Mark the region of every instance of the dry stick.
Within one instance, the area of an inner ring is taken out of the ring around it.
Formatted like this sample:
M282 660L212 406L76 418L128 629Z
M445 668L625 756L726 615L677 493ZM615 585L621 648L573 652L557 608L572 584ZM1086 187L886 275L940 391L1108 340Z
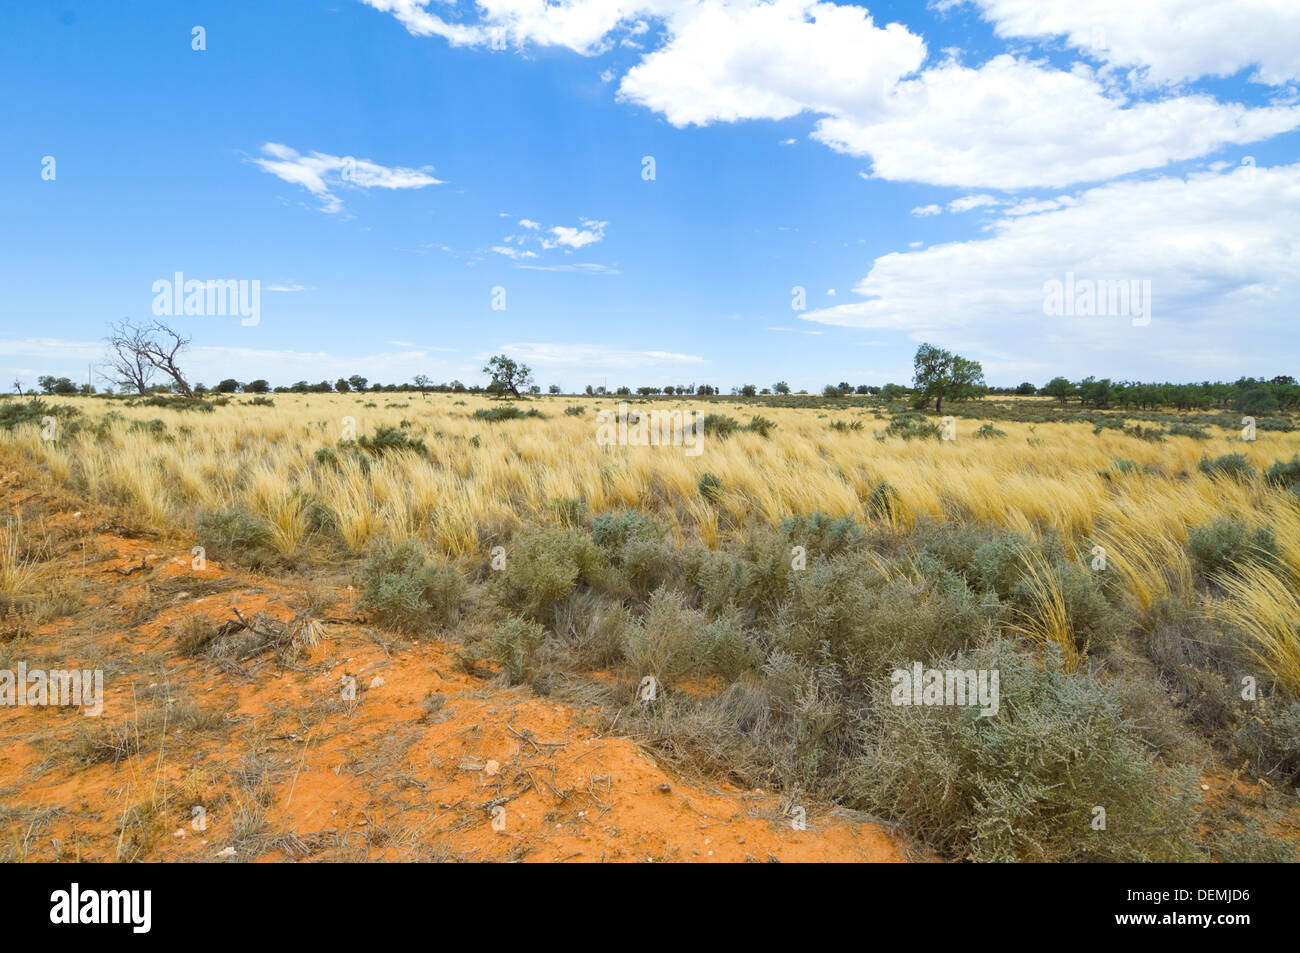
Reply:
M146 570L153 567L146 566L147 556L142 556L140 566L132 566L126 569L122 569L117 567L111 567L102 571L106 573L111 572L117 573L124 576L128 576L138 571Z
M291 782L291 786L286 799L285 810L287 811L291 804L296 785L296 781L302 769L305 762L305 758L310 742L310 733L304 741L304 746L299 765L295 773Z
M529 783L523 786L518 790L510 794L484 802L478 806L480 810L491 810L491 808L504 804L520 796L534 787L530 777Z

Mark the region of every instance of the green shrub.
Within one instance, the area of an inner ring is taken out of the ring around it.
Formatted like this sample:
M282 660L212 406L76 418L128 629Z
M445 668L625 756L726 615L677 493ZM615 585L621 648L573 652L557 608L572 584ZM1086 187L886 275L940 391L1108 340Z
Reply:
M145 433L157 439L168 439L166 423L163 420L156 418L146 421L132 421L128 428L128 432L140 432Z
M987 632L992 617L975 595L964 587L947 586L940 580L919 578L901 561L881 571L870 552L864 550L817 562L803 572L789 573L787 594L777 610L771 629L774 646L809 665L835 664L847 678L867 681L883 670L964 650Z
M710 472L706 472L699 479L697 486L700 493L708 502L715 502L721 497L723 490L723 484L721 478Z
M1195 424L1188 424L1178 423L1169 427L1168 434L1172 436L1185 436L1197 440L1208 440L1212 436L1206 428Z
M197 521L197 541L205 550L207 558L255 569L259 569L276 563L280 560L275 545L275 534L273 525L264 518L243 510L233 509L202 514Z
M1293 488L1300 484L1300 455L1296 455L1289 461L1278 460L1270 466L1265 475L1266 479L1271 485L1281 488Z
M881 481L876 484L868 495L867 506L871 513L880 518L890 518L895 514L900 498L897 489L887 482Z
M711 436L726 437L739 428L739 424L733 417L719 414L708 414L703 419L702 426L704 433Z
M1003 599L1010 598L1013 589L1026 575L1024 556L1032 550L1032 542L1016 533L1007 532L999 534L979 547L972 555L970 565L974 577L972 581L982 591L991 591Z
M702 634L707 625L704 613L689 608L682 593L661 587L651 594L646 613L640 624L631 630L625 654L634 681L650 674L666 685L685 674L699 671L702 654Z
M1094 654L1108 650L1124 632L1128 625L1127 618L1110 604L1101 590L1097 573L1077 563L1062 562L1050 567L1064 604L1065 614L1075 635L1075 646L1081 652L1086 650ZM1012 603L1022 611L1032 612L1037 605L1031 582L1022 579L1013 586L1010 594Z
M1217 859L1223 863L1296 863L1298 859L1295 845L1287 839L1269 834L1261 829L1256 821L1251 820L1242 830L1217 839L1212 846Z
M361 594L357 607L368 612L382 625L404 632L418 632L435 625L446 626L458 620L466 589L466 583L453 567L430 563L414 542L407 541L397 546L383 549L371 556L361 570Z
M565 408L564 414L568 416L580 416L585 414L585 408L577 405L572 405Z
M537 651L545 641L545 629L538 623L516 616L512 616L493 630L489 642L489 657L503 667L511 684L516 684L530 680L537 674L538 668L536 660Z
M765 438L769 437L771 433L777 426L775 422L760 415L753 415L749 424L744 429L756 433Z
M42 421L44 417L49 416L56 418L60 436L69 435L76 432L81 423L81 413L77 408L66 405L51 405L37 397L26 400L6 400L0 403L0 429L11 431L20 425L30 424L39 428L43 426Z
M1043 663L1034 654L1017 654L1004 644L952 659L943 668L998 671L1000 703L997 715L983 718L970 706L909 706L892 704L888 681L877 686L858 738L863 751L856 764L854 806L898 820L911 832L951 858L974 861L1184 861L1199 858L1193 838L1197 789L1193 771L1164 771L1145 747L1113 689L1090 674L1069 675L1062 670L1059 652L1049 651ZM1094 830L1097 806L1105 810L1105 830Z
M382 457L385 453L404 451L409 451L422 455L427 454L427 447L421 439L411 437L400 428L385 426L377 429L372 436L361 436L356 443L361 449L376 457Z
M1105 430L1116 430L1123 431L1126 425L1126 421L1121 417L1109 417L1093 418L1093 431L1094 435L1099 435Z
M530 418L544 418L543 414L534 407L525 412L513 405L507 405L490 408L474 410L472 417L492 422Z
M930 421L923 414L908 412L894 415L884 431L886 436L897 436L906 440L917 439L939 439L941 435L941 429L939 425Z
M664 536L664 530L659 522L649 515L639 510L624 509L614 512L600 515L594 521L592 529L592 538L611 558L619 559L626 544L633 540L660 541Z
M1247 717L1242 718L1233 738L1234 749L1248 759L1254 773L1259 776L1273 778L1292 789L1300 785L1300 702L1280 696L1270 696L1253 703Z
M781 523L779 529L790 544L803 546L808 552L829 556L857 548L865 543L866 536L851 515L835 518L819 511L806 515L797 515L786 518Z
M727 680L733 680L745 673L757 670L763 662L764 654L761 646L746 633L737 612L733 609L705 626L700 635L698 648L701 667L704 673L717 675Z
M1188 536L1188 550L1199 568L1207 576L1226 571L1251 562L1271 562L1278 558L1279 553L1275 535L1269 528L1261 527L1252 532L1244 522L1228 518L1222 518L1193 529Z
M569 497L563 497L552 501L552 507L561 524L567 527L579 527L585 525L588 514L588 509L586 501L579 498Z
M157 407L181 411L196 411L204 413L214 412L216 406L224 406L230 403L229 398L219 398L213 401L198 399L192 399L179 395L163 395L155 394L145 398L127 400L126 406L131 407L138 406Z
M859 432L863 430L864 424L862 420L857 420L847 421L838 419L832 421L829 425L830 430L838 432Z
M974 437L984 439L1005 437L1007 435L1005 431L995 427L991 422L984 424L974 432Z
M514 610L534 619L547 620L551 618L557 602L573 592L580 582L591 586L606 579L607 560L605 555L589 536L572 529L552 528L522 539L509 555L506 570L501 581L501 595L506 604Z
M1255 474L1254 469L1244 455L1239 453L1234 453L1221 456L1213 460L1202 458L1199 464L1199 469L1208 476L1215 477L1227 477L1243 482L1251 480Z
M1131 436L1150 442L1158 442L1164 439L1166 432L1157 427L1145 427L1141 424L1137 424L1125 429L1125 433Z

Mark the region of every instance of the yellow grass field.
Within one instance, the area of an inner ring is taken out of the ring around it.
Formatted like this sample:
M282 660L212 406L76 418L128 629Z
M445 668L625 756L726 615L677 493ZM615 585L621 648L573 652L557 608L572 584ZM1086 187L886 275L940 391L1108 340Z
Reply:
M1047 420L1058 408L1047 400L1015 399L957 406L953 439L887 435L894 409L872 402L794 406L755 399L629 401L630 413L677 410L736 418L730 434L704 434L700 447L605 445L597 430L620 399L552 396L511 403L469 394L371 393L220 398L209 411L94 398L48 398L0 434L0 458L13 507L0 540L0 589L13 619L5 657L77 654L148 684L181 676L207 707L180 712L205 739L228 726L212 710L259 711L213 672L287 666L304 700L274 716L351 736L327 682L363 650L405 693L374 725L379 738L427 718L405 708L454 670L465 680L450 697L475 699L483 682L541 699L563 684L552 731L599 710L598 731L625 732L684 772L814 797L888 818L934 856L974 859L1276 857L1293 849L1289 802L1273 804L1268 785L1294 772L1293 718L1300 684L1300 509L1295 492L1263 477L1273 464L1300 456L1300 433L1260 429L1255 440L1211 424L1208 439ZM943 733L944 718L910 714L873 686L904 658L1002 670L1012 731L1035 733L1038 718L1055 719L1046 740L1073 765L1062 783L1053 760L987 764L997 778L1031 772L1059 804L1023 819L1035 832L981 844L962 827L1016 806L987 804L975 792L931 801L947 757L972 758L997 735ZM9 775L49 753L79 791L111 780L85 768L141 752L164 709L97 733L35 729ZM1181 833L1158 843L1063 832L1044 818L1128 797L1142 824L1176 824ZM1232 797L1281 841L1242 829L1239 841L1188 838L1196 817L1223 817ZM107 826L84 842L95 856L160 857L162 821L129 844ZM844 851L883 860L911 850L875 826L845 826ZM679 831L633 797L621 810L649 829L673 830L663 852L676 856ZM662 710L626 700L647 675L661 681L672 700ZM189 548L221 545L216 576L192 572ZM818 512L856 529L840 556ZM464 820L438 850L480 850ZM528 835L539 856L572 847L538 829ZM270 834L238 841L247 856L275 856ZM1201 465L1231 454L1245 459L1238 476ZM259 830L298 825L287 801ZM1054 683L1046 648L1055 646L1068 680ZM312 812L332 795L327 777L303 807ZM610 542L614 525L642 534L640 543ZM810 547L806 574L789 559L802 539ZM1262 694L1237 696L1243 671L1259 682ZM1196 540L1224 520L1208 557ZM526 415L497 421L474 415L504 408ZM510 567L491 565L498 546L511 553ZM9 855L38 856L26 838ZM137 633L151 648L134 659Z
M473 418L472 411L500 404L474 395L275 396L275 407L251 406L241 397L207 415L122 407L102 438L84 431L64 440L43 440L37 427L0 436L0 443L49 468L52 478L158 525L187 527L198 511L239 506L273 521L286 548L296 545L305 532L301 511L312 497L334 509L345 541L358 552L380 537L422 539L448 557L484 555L487 547L518 528L556 523L555 501L568 497L584 499L594 514L630 506L654 512L681 538L694 534L711 545L751 518L771 524L792 513L821 512L873 521L866 499L881 480L898 490L897 527L905 530L921 518L974 521L1030 534L1056 531L1076 547L1098 535L1154 553L1185 541L1188 528L1225 514L1258 526L1295 527L1296 512L1275 492L1206 476L1196 469L1200 458L1241 452L1258 470L1300 452L1300 433L1262 433L1251 443L1224 429L1208 442L1174 436L1156 444L1113 430L1094 435L1088 423L998 423L1006 438L975 439L978 420L959 420L955 441L877 440L886 423L861 408L836 411L662 401L638 407L763 415L777 422L779 440L741 431L725 438L704 438L703 453L694 457L675 447L608 447L597 445L595 412L615 407L614 399L542 397L532 402L547 418L489 422ZM368 471L345 457L336 469L316 464L314 454L341 441L349 417L358 437L408 421L407 434L425 440L429 454L395 453L370 462ZM705 471L718 475L725 490L714 505L702 499L696 484ZM1120 458L1154 470L1109 481L1099 474ZM55 402L83 407L92 421L103 417L104 402L71 398ZM1288 538L1288 567L1300 574L1300 539ZM864 421L861 432L835 432L827 424L836 419ZM165 418L165 440L131 425ZM563 407L584 406L581 416L565 416Z
M634 507L655 514L679 541L694 537L715 548L752 521L774 525L789 514L827 513L906 532L922 520L973 522L1035 537L1054 532L1084 561L1098 544L1124 581L1139 616L1165 595L1191 597L1193 576L1184 547L1189 529L1224 516L1275 531L1287 577L1274 585L1237 585L1223 608L1257 634L1273 671L1300 688L1300 647L1288 625L1300 585L1300 512L1290 495L1264 485L1208 476L1198 469L1199 460L1239 452L1259 471L1300 452L1300 433L1260 432L1253 442L1220 427L1210 441L1174 436L1153 443L1114 429L1095 434L1089 423L998 423L1006 437L975 438L978 419L959 419L954 441L879 439L888 420L861 406L832 411L682 400L630 403L631 408L763 415L778 425L769 438L741 430L723 438L705 436L698 456L672 446L601 446L596 439L598 411L617 408L619 398L545 397L526 403L545 417L489 422L472 414L502 403L473 394L279 395L270 407L241 396L207 414L115 405L116 417L98 434L85 429L65 439L46 440L34 426L0 436L0 444L48 470L52 478L153 526L185 529L204 511L242 509L268 519L283 553L300 548L308 534L307 508L315 500L330 507L345 545L357 554L380 542L414 539L442 558L473 562L519 530L561 523L564 498L583 500L593 514ZM318 450L393 426L424 442L428 453L390 452L378 458L342 455L335 466L316 461ZM898 504L882 514L868 504L872 489L883 481L896 489ZM93 423L107 412L101 400L69 398ZM709 500L697 485L706 471L720 478L723 491ZM1138 470L1102 475L1118 460L1133 461ZM830 429L834 420L864 423L857 432ZM156 433L142 426L158 419L166 429ZM1016 408L1031 411L1035 401L1020 399Z

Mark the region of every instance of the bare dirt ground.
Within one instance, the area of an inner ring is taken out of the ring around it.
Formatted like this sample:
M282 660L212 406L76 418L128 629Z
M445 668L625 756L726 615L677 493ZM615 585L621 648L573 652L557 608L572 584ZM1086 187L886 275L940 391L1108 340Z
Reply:
M104 511L47 491L17 471L0 473L0 505L40 541L35 588L45 612L19 599L0 624L1 667L104 670L104 713L97 718L69 708L0 706L0 859L46 861L524 860L533 861L899 861L918 858L891 829L847 812L807 805L805 830L775 795L676 776L631 738L601 735L599 715L508 687L483 667L468 672L449 643L396 639L357 616L347 581L286 581L228 569L212 561L196 572L187 539L141 533ZM183 655L177 639L196 616L238 627L238 617L265 631L297 633L310 618L315 644L279 652L274 646L221 660ZM345 698L344 677L355 678L355 698Z

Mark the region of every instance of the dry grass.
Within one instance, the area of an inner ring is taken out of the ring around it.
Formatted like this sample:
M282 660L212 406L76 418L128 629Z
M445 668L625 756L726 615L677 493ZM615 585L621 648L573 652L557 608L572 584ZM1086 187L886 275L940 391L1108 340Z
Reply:
M1067 671L1076 671L1084 654L1077 645L1074 628L1067 612L1066 602L1058 578L1046 560L1036 553L1026 553L1020 558L1027 571L1026 578L1029 610L1016 610L1015 619L1010 628L1040 643L1050 643L1060 647Z
M1266 568L1258 566L1242 566L1236 573L1219 577L1216 581L1227 597L1217 604L1219 614L1240 629L1247 637L1247 649L1274 679L1295 695L1300 695L1300 595L1295 588Z
M693 409L739 416L758 409L778 426L771 438L741 430L724 439L706 438L703 454L689 457L680 448L599 446L594 412L615 406L615 398L541 398L531 403L547 416L492 423L471 416L494 402L474 395L402 396L403 408L387 409L388 395L355 395L276 395L275 407L254 407L239 399L206 415L112 405L122 415L97 434L89 428L55 445L41 441L34 427L0 435L0 444L47 468L52 476L157 527L193 527L198 513L237 507L266 519L275 551L289 554L310 540L310 501L327 504L340 545L356 554L379 541L417 539L438 557L486 559L490 548L524 526L557 525L556 499L582 498L594 515L630 505L652 512L678 540L693 536L716 547L754 518L773 524L785 515L817 510L897 532L908 532L920 519L972 521L1036 536L1055 533L1078 552L1100 541L1135 605L1145 615L1161 598L1192 593L1192 572L1183 549L1189 528L1225 516L1275 528L1292 581L1300 581L1300 512L1285 495L1259 481L1248 484L1208 477L1196 467L1200 457L1242 452L1258 470L1300 451L1300 433L1262 432L1256 442L1242 442L1235 430L1217 429L1208 441L1176 437L1153 443L1110 429L1095 435L1088 423L1000 423L1006 438L974 440L975 420L960 420L956 442L875 438L887 423L856 407L833 411L694 403L689 399L655 402L654 409ZM353 418L358 437L408 421L406 433L425 442L427 454L399 450L374 459L340 452L334 465L315 459L321 447L337 448L347 416ZM30 570L8 529L0 562L0 585L21 588ZM883 481L897 491L888 513L870 506L871 491ZM161 414L169 426L164 440L129 425ZM705 471L718 475L724 490L710 501L697 488ZM109 409L103 402L69 397L94 422ZM831 431L833 420L864 421L861 431ZM1113 464L1122 459L1134 462L1131 472L1116 474ZM575 403L587 408L582 416L566 416L562 409Z
M0 594L11 601L17 601L21 596L30 595L38 576L38 559L28 554L24 541L22 521L16 520L0 528Z

